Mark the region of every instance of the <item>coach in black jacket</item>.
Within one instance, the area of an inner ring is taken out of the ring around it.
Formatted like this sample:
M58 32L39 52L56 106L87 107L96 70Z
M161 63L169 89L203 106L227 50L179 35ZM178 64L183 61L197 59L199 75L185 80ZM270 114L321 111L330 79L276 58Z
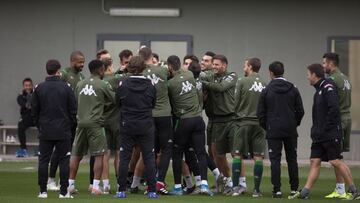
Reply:
M282 146L284 145L286 156L286 160L288 164L288 168L291 190L292 191L291 195L295 195L299 185L297 155L297 126L299 126L303 117L304 113L302 101L299 91L294 85L283 78L284 68L283 63L276 61L269 65L270 76L272 80L268 85L265 90L263 90L259 101L257 114L259 119L260 124L266 131L266 137L268 142L269 154L271 165L271 179L273 186L273 197L281 197L281 183L280 178L281 172L280 166Z
M340 143L341 133L341 126L339 104L339 100L335 85L331 82L325 79L324 78L324 67L320 64L313 64L308 67L308 75L307 77L311 85L313 85L316 89L314 96L314 101L312 113L313 123L311 130L312 145L311 148L311 160L310 171L305 186L301 191L300 198L306 199L309 198L310 189L312 188L319 175L320 168L322 159L327 159L330 163L340 174L344 178L345 182L349 187L348 191L351 193L353 199L360 199L360 196L353 182L351 173L344 162L341 159L341 147ZM347 198L345 194L343 198Z
M45 82L39 84L34 91L31 104L32 108L31 113L35 123L38 127L39 131L39 156L38 179L38 183L40 187L40 191L39 198L47 198L47 192L48 166L54 147L58 150L59 154L60 176L60 183L61 185L59 198L69 198L71 197L67 192L69 172L69 163L71 143L71 129L76 123L76 103L74 94L70 87L66 83L61 80L59 75L60 63L56 60L49 60L46 64L46 69L49 76L46 78Z
M126 177L128 170L129 163L131 158L133 148L135 144L139 144L142 152L142 156L143 156L148 187L148 198L157 198L155 184L156 183L155 176L156 171L155 162L154 145L155 139L154 135L155 131L154 122L152 115L152 111L155 106L156 98L156 91L154 86L151 81L142 75L142 71L146 68L144 61L138 56L135 56L130 59L127 69L131 76L127 79L120 83L116 93L116 100L121 110L120 133L120 162L118 182L119 183L117 198L126 198Z

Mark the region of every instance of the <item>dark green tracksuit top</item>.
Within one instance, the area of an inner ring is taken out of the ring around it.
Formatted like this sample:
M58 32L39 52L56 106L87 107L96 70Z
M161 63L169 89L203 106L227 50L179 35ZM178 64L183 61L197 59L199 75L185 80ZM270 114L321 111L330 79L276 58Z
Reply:
M115 95L108 83L100 79L98 76L92 74L90 78L79 82L75 90L75 95L78 103L77 118L78 123L78 127L103 127L105 120L104 110L107 105L115 103Z
M181 70L174 72L174 77L169 80L169 86L168 84L170 100L172 105L173 112L176 117L181 119L186 118L191 118L195 117L200 116L201 112L201 107L200 109L198 94L194 77L192 72L184 70Z

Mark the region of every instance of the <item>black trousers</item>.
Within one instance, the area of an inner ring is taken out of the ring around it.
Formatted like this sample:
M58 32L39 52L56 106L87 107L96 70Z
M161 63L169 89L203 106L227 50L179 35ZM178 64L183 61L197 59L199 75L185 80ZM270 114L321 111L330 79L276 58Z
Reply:
M23 149L27 149L26 142L26 133L25 133L28 128L33 127L35 126L30 116L24 116L18 123L18 137L20 144L20 148Z
M56 176L57 169L59 165L59 154L56 148L55 148L53 153L51 157L50 163L49 176L51 178L55 178ZM72 129L72 134L70 146L72 149L72 147L74 140L75 136L76 126Z
M297 137L287 137L285 138L271 139L267 139L269 151L269 156L271 164L271 181L273 185L273 192L278 192L281 188L281 182L280 178L281 174L281 164L282 148L284 144L286 159L288 166L289 181L292 192L298 190L299 182L298 170L297 155Z
M39 140L39 154L38 161L39 159L38 168L38 183L40 187L40 191L44 193L47 189L48 169L49 162L55 146L57 150L59 155L60 177L60 193L64 195L67 193L67 189L68 185L70 157L71 143L70 139L66 139L64 140Z
M157 180L161 182L164 182L172 155L173 151L173 132L172 117L154 117L155 131L155 150L157 153L161 153L159 164L157 167Z
M178 120L177 127L175 132L174 141L173 162L174 184L181 184L181 165L182 159L188 143L190 143L193 147L198 161L198 165L200 173L202 180L207 180L207 163L205 145L205 124L201 116L197 117L182 119Z
M132 155L133 148L135 144L139 144L141 149L145 166L145 174L148 186L149 192L155 192L156 190L155 186L156 182L155 175L156 171L154 145L155 136L154 135L155 130L153 121L152 120L145 126L140 124L137 128L133 127L127 128L125 125L121 126L120 141L120 161L118 181L119 186L118 191L126 191L126 180L129 167L129 163Z

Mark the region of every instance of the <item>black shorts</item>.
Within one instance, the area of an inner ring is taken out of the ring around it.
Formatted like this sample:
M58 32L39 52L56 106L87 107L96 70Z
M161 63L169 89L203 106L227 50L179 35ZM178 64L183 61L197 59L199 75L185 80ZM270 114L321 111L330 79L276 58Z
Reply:
M173 118L169 116L170 117L154 117L155 131L155 149L156 153L158 153L162 150L161 149L165 147L168 142L172 142L173 140L174 135L173 126Z
M319 143L313 143L311 147L311 154L310 158L319 158L323 161L329 161L333 160L340 159L342 158L341 153L341 144L339 139L333 139L335 140L331 140Z

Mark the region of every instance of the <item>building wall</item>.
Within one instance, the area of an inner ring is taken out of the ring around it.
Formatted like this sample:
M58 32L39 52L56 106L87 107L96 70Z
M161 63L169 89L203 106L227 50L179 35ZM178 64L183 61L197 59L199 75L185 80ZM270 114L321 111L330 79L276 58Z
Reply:
M217 53L222 53L228 57L231 70L242 73L242 65L246 57L256 56L262 59L263 67L260 73L268 79L267 65L276 59L284 62L286 69L285 76L298 86L302 95L306 113L303 121L299 129L299 158L309 158L311 114L312 97L315 90L308 83L306 76L306 66L312 63L321 61L322 54L327 50L326 43L327 36L342 35L360 35L360 27L358 23L360 3L356 0L342 1L287 1L283 0L265 1L233 1L229 0L221 1L170 1L146 1L142 0L134 1L126 0L122 1L110 0L106 1L105 6L173 7L181 9L181 18L145 18L111 17L101 12L101 0L70 0L54 1L36 0L32 1L18 0L0 2L0 43L1 47L0 62L0 119L4 120L6 124L16 124L19 117L19 109L16 103L16 96L21 90L21 82L24 77L30 76L37 82L41 82L45 77L45 61L51 58L59 59L63 66L69 65L69 55L74 50L81 50L86 56L87 62L95 57L96 47L96 35L102 33L137 34L191 34L194 38L194 53L200 57L206 50L212 50ZM87 64L83 71L88 75Z

